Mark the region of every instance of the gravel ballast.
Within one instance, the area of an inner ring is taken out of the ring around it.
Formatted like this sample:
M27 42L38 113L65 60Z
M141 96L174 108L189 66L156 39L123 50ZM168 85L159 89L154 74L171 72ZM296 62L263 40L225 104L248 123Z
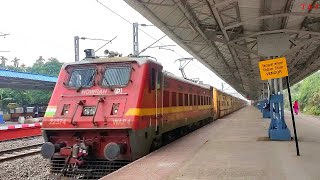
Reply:
M12 160L10 160L0 163L0 171L1 177L0 179L11 180L17 180L15 179L24 180L40 180L49 179L50 167L49 160L43 159L43 157L39 154L35 155L34 155L21 158Z
M31 145L33 145L44 142L43 137L41 136L37 137L28 138L13 140L0 142L0 151L12 149L17 148L23 147Z
M0 163L0 172L1 176L0 179L11 180L21 179L32 180L38 180L49 179L48 177L50 169L50 164L49 160L44 159L40 154L35 154L37 155L33 155L6 161ZM0 151L2 151L17 148L43 143L44 141L42 136L37 137L28 138L13 140L0 142Z

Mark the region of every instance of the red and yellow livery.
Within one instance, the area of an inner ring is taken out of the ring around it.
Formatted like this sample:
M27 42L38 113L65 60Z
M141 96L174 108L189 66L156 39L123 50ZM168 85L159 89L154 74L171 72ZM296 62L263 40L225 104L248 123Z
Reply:
M168 142L172 136L181 133L198 125L223 116L245 106L244 101L221 92L207 85L199 84L180 78L162 70L162 65L148 58L136 57L116 57L112 58L102 58L66 64L62 68L43 121L43 135L46 141L42 148L42 155L46 158L51 158L53 163L52 168L53 173L62 172L68 175L72 167L89 167L92 162L99 162L101 166L121 166L116 163L126 163L137 159L147 154L152 150ZM100 166L97 171L91 167L91 177L101 176L115 169L101 170Z

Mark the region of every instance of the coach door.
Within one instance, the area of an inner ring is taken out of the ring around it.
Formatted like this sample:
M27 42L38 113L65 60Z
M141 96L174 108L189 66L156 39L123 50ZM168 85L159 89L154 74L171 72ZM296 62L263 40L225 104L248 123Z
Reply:
M162 129L163 123L163 90L164 90L163 85L164 82L162 81L164 80L163 76L162 69L158 69L157 73L156 90L156 97L157 101L156 106L157 104L156 110L157 108L156 119L156 132L159 133L159 127L161 127Z
M158 65L154 64L152 64L151 67L151 87L154 93L154 97L155 103L154 102L155 108L155 130L158 134L159 131L159 128L162 127L163 123L163 82L163 78L162 67Z

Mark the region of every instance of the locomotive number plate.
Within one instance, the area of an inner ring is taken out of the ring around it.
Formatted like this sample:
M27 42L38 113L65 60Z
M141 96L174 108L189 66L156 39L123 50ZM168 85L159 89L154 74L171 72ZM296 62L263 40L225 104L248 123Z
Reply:
M66 119L50 119L49 125L55 125L66 124Z
M113 125L129 125L130 123L131 122L126 119L113 119L112 122L113 120Z

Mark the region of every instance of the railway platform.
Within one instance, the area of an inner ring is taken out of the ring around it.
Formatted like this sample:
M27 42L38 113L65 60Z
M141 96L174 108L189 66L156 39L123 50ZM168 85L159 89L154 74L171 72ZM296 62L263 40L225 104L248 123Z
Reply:
M115 179L120 180L128 179L133 180L154 179L245 179L320 179L320 118L315 116L301 115L295 116L301 156L296 156L295 141L269 141L268 134L268 130L270 119L263 119L260 111L251 105L242 109L216 121L140 159L106 176L101 179ZM286 112L285 119L288 126L293 134L290 112Z

